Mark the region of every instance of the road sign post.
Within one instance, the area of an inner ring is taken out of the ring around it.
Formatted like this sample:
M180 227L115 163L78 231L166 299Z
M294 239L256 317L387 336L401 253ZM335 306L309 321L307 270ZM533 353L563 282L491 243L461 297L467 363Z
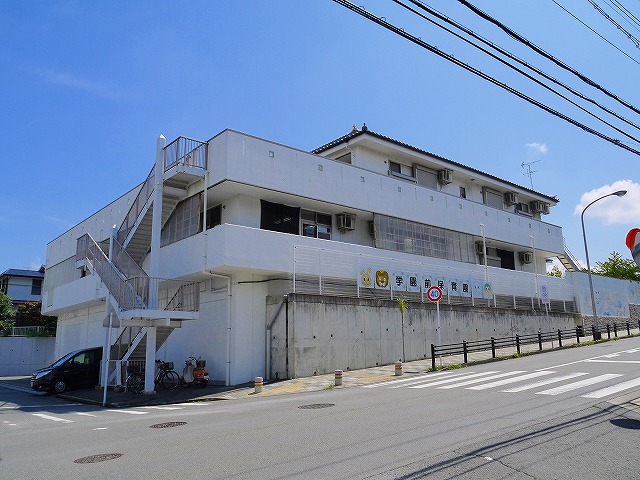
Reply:
M427 291L427 296L430 301L436 303L437 319L438 343L439 347L442 344L441 339L441 328L440 315L439 302L442 297L443 292L441 288L437 286L431 286ZM440 366L442 366L442 359L439 354Z

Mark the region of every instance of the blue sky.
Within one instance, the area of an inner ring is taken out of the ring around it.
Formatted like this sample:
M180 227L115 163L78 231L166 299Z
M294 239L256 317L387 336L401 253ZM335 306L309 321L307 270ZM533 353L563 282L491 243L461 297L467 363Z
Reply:
M154 161L156 139L161 133L170 141L180 135L206 140L228 127L308 151L349 132L353 124L367 123L369 129L557 198L561 201L544 220L562 226L568 247L580 259L585 259L579 213L593 198L623 188L630 191L624 198L613 197L596 203L585 216L591 262L604 261L614 249L631 259L623 241L629 228L640 227L640 157L595 137L507 93L331 1L258 0L98 2L42 1L0 3L0 63L2 163L0 178L0 272L10 268L36 268L45 261L47 243L144 180ZM553 0L473 0L474 4L633 105L639 106L640 50L585 0L556 0L636 60L624 56L563 11ZM514 73L387 0L355 3L535 98L612 136L620 137ZM454 1L432 3L432 7L613 109L615 103L539 57ZM620 114L640 125L640 115L615 105ZM625 6L640 18L640 6L627 0ZM637 27L617 19L639 38ZM533 173L529 179L522 165L529 163Z

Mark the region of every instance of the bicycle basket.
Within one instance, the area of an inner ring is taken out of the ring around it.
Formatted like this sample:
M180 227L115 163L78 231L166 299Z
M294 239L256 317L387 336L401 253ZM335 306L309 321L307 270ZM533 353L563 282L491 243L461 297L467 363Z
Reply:
M164 362L163 369L163 370L167 371L175 369L174 368L174 363L172 362Z
M197 360L196 363L196 368L204 368L206 365L206 360Z

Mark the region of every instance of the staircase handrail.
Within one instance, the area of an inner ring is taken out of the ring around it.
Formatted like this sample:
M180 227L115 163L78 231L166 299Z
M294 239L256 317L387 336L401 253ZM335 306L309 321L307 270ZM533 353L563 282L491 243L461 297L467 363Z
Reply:
M128 252L116 238L113 238L112 249L112 261L116 266L124 275L126 278L139 277L148 277L147 273L144 270L130 255Z
M146 293L137 284L133 289L131 282L127 280L123 273L112 263L88 232L77 240L76 262L86 258L91 264L95 272L115 299L118 306L122 311L138 308L146 308L142 299L148 298L148 288L149 282L145 282L147 287Z
M585 270L585 269L582 265L572 253L568 248L566 241L563 236L563 242L564 252L567 258L573 265L576 269L576 270L581 271Z
M166 171L176 165L182 165L204 169L207 168L207 144L209 143L182 136L177 138L164 148L164 169Z
M151 195L154 189L155 165L151 170L143 184L138 194L118 231L117 236L118 241L123 244L134 226L139 216Z

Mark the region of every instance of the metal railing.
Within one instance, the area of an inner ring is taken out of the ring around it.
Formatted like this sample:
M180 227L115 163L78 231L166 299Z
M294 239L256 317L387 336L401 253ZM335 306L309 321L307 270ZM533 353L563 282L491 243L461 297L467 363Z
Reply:
M158 292L157 302L153 309L176 311L199 311L199 283L155 278L150 278L140 269L143 275L127 278L108 258L88 233L79 238L77 242L76 261L87 260L113 297L122 311L149 308L150 292Z
M436 369L436 359L440 357L460 355L465 364L469 362L469 354L480 352L491 351L491 359L498 358L498 350L516 349L514 353L521 354L523 346L530 345L537 345L539 351L543 350L545 344L551 343L551 348L554 348L553 344L557 341L558 348L563 348L563 341L575 338L576 343L580 343L581 339L587 336L583 327L578 326L574 329L559 330L548 332L539 332L534 334L516 335L512 337L492 338L488 340L470 341L464 341L460 343L439 345L431 344L432 369ZM593 339L600 338L602 333L606 333L609 340L613 331L614 336L618 338L618 331L625 331L630 337L632 328L640 330L640 319L632 325L631 320L621 324L616 322L597 327L592 326L590 332Z
M54 335L55 333L55 329L43 326L24 326L20 327L12 327L11 334L8 336L17 337L33 336Z
M207 142L205 142L185 137L179 137L164 148L164 166L165 172L176 165L182 165L204 169L207 169Z
M154 165L141 188L128 213L118 231L117 236L118 241L122 244L124 243L135 224L139 216L151 195L154 189L155 171L155 167Z

